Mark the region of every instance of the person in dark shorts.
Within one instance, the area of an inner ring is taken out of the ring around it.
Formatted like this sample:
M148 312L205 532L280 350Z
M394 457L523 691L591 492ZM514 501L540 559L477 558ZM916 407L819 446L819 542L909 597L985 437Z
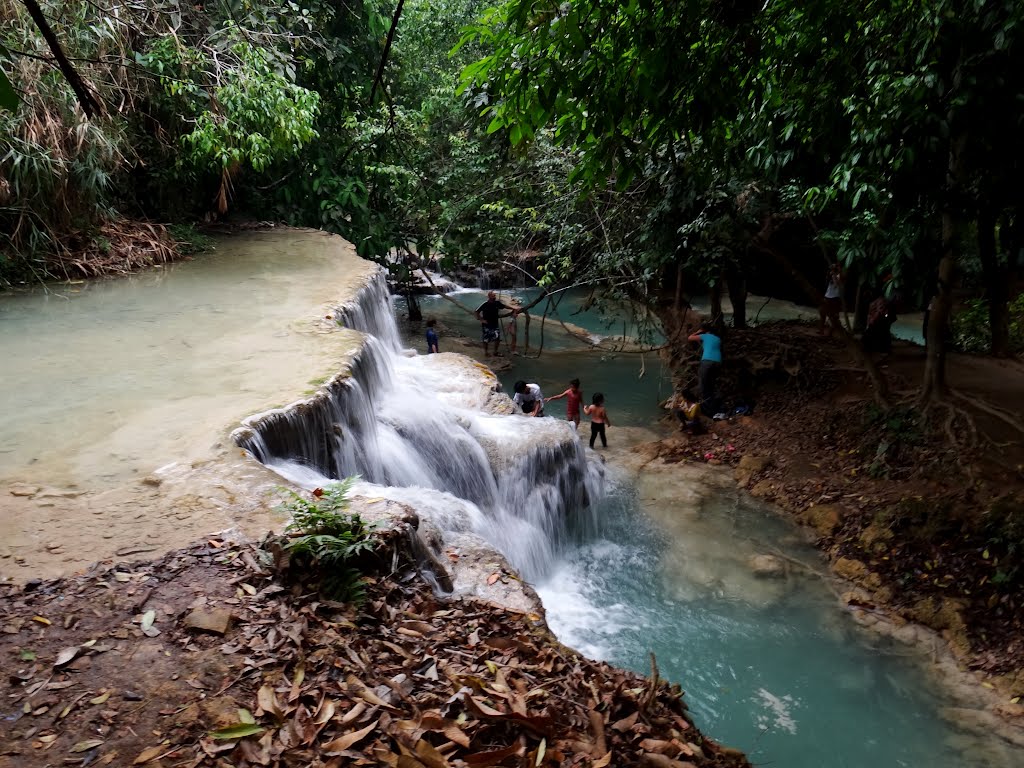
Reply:
M428 349L428 354L437 353L439 352L439 338L435 328L436 324L436 320L432 318L427 320L426 325L426 338Z
M594 449L596 438L600 436L602 447L607 448L606 430L606 426L611 426L609 418L604 404L606 399L602 393L595 393L592 400L592 404L584 407L584 412L591 417L591 428L590 447Z
M480 305L475 312L475 316L481 323L482 342L485 356L488 356L489 343L494 342L494 354L497 355L501 338L500 321L502 309L515 313L515 310L499 301L494 291L489 291L487 295L487 301Z
M712 325L706 322L701 324L700 330L688 337L688 341L701 343L702 350L702 357L700 362L699 373L700 406L701 412L714 418L725 417L718 410L719 405L717 395L717 381L722 362L722 347L721 338L714 330Z

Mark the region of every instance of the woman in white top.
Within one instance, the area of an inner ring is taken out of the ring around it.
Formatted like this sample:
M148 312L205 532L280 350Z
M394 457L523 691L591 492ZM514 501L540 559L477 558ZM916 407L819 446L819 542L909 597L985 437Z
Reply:
M841 294L842 278L840 266L836 264L829 269L828 282L823 303L819 309L819 334L831 336L834 330L839 331L839 315L841 308ZM826 329L826 320L830 321Z

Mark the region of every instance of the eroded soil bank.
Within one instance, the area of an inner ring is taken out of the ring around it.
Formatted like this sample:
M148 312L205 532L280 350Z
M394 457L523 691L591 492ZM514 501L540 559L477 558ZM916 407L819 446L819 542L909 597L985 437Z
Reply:
M703 737L692 725L679 689L586 659L555 641L537 614L521 614L471 600L445 601L436 597L408 566L372 582L361 609L321 600L302 583L291 587L278 580L258 547L214 539L145 563L100 563L81 576L0 588L0 651L5 669L0 767L23 768L54 765L279 766L387 765L408 768L459 766L626 765L747 767L744 757Z
M1018 362L952 355L949 364L950 404L930 411L922 422L910 407L924 359L923 348L899 342L880 363L898 402L888 413L875 406L869 385L840 341L818 337L811 325L789 322L728 334L722 388L726 401L754 404L753 415L706 424L708 432L696 435L684 432L650 447L651 456L664 461L709 463L735 467L736 481L756 497L774 503L809 527L836 574L857 587L844 597L868 625L876 613L888 617L880 629L894 632L916 623L939 633L961 666L999 694L998 714L1013 723L1024 724L1024 602L1015 581L1020 575L1013 535L1024 530L1024 507L1024 445L1013 425L1024 387L1024 367ZM675 361L678 381L691 379L692 350L678 349Z

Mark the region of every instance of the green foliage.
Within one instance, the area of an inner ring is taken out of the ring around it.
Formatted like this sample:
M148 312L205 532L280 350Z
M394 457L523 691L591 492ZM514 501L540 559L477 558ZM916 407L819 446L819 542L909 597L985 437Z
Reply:
M364 587L361 572L354 566L359 557L372 551L375 544L372 534L374 527L363 521L359 515L347 513L351 487L358 478L350 477L341 482L313 491L311 499L292 491L286 491L288 498L280 507L292 517L285 531L296 535L290 538L286 548L292 557L320 575L321 592L332 599L358 603L364 598Z
M216 242L214 238L198 230L194 224L176 224L168 227L168 232L176 243L177 251L183 255L193 255L213 250Z
M13 112L17 109L19 101L17 94L4 71L0 69L0 110L5 110Z
M982 533L986 543L983 552L984 559L991 561L995 571L991 579L992 583L1001 591L1012 592L1017 589L1024 580L1024 567L1021 560L1021 555L1024 551L1024 502L1012 496L1007 496L996 501L985 514L981 522Z
M231 42L224 54L231 66L222 72L211 72L220 62L214 63L203 50L184 47L174 34L153 40L146 53L138 57L139 63L153 72L168 96L196 111L193 117L187 113L181 116L195 127L181 137L185 160L200 168L212 167L221 172L245 164L260 173L272 163L287 160L318 135L314 127L319 110L319 95L296 84L276 69L276 60L268 51L240 38L240 33L233 24L226 25L225 38Z
M878 478L893 476L915 461L914 449L924 443L924 425L920 411L911 407L901 407L890 409L883 409L871 403L865 411L865 430L862 442L864 447L862 452L868 461L866 470L870 476Z
M988 302L981 299L969 299L961 310L954 315L952 324L954 345L962 351L982 355L990 350L991 330ZM1017 353L1024 352L1024 294L1019 294L1016 299L1009 303L1009 335L1011 351Z

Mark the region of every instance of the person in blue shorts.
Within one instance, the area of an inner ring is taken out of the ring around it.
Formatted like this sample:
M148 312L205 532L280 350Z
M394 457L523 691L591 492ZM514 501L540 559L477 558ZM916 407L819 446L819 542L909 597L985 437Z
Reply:
M426 325L426 339L428 350L428 354L437 353L439 352L439 338L435 328L436 324L436 320L432 318L427 320Z
M713 326L706 322L701 324L700 330L688 337L688 341L701 343L702 353L699 371L700 409L703 414L713 414L715 419L723 417L720 411L716 390L718 377L722 361L721 337L714 332Z
M487 301L480 305L475 312L475 316L481 323L482 340L485 357L489 355L489 343L494 342L494 354L498 356L498 350L501 339L500 318L507 315L501 315L501 310L508 310L514 314L517 314L516 310L499 301L494 291L489 291L487 295Z

